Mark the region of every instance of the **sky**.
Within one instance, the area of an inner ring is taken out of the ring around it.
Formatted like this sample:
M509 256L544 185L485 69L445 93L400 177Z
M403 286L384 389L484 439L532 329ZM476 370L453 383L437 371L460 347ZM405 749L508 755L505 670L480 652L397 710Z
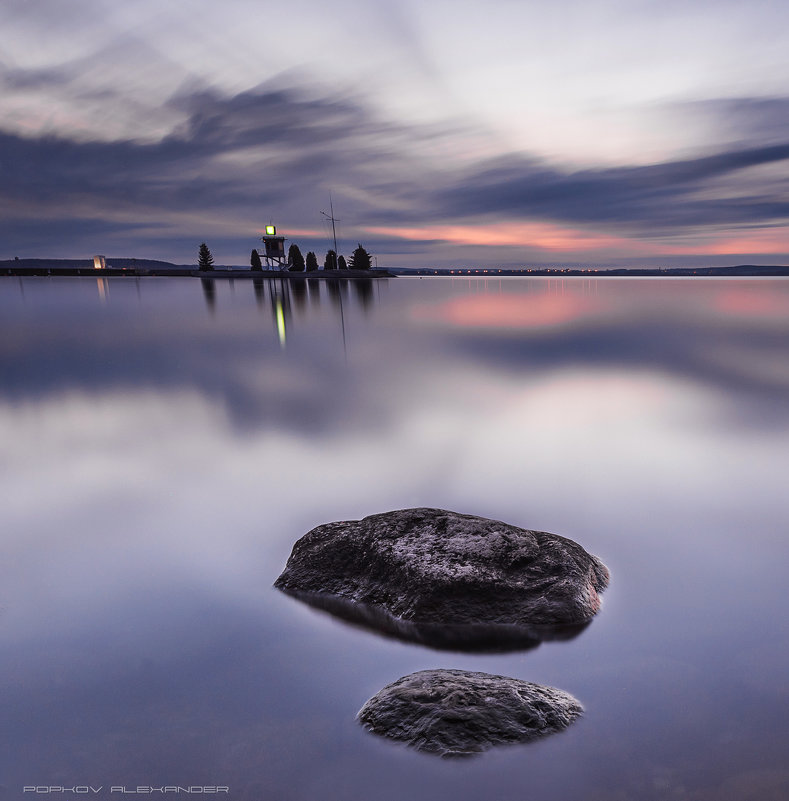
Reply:
M789 262L789 8L785 0L554 0L550 3L518 0L338 0L332 4L298 0L279 5L249 0L125 0L4 0L0 6L0 259L106 255L196 263L199 242L207 242L218 264L246 264L267 222L322 262L332 236L322 212L334 207L340 251L348 256L359 241L386 267L432 266L785 264Z

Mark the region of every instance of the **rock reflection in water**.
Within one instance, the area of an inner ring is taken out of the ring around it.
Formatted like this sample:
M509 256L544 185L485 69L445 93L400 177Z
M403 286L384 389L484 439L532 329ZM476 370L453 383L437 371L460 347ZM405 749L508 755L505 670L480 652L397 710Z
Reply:
M356 602L324 593L312 593L283 589L282 591L316 609L330 614L337 619L379 635L440 650L461 652L498 653L529 650L537 647L544 641L566 641L575 638L590 625L591 620L578 624L558 626L545 625L473 624L414 623L393 616L380 607Z
M445 757L463 757L481 753L494 746L528 742L564 730L583 713L583 708L574 697L558 689L503 676L457 670L424 670L404 677L388 685L364 704L356 717L364 727L375 734L405 743L417 750Z

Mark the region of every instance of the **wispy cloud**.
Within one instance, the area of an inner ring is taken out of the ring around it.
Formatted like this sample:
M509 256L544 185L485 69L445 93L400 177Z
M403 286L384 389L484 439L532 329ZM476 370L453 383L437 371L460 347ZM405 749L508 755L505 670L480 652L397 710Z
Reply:
M789 141L749 140L745 122L735 147L655 164L571 170L520 152L489 158L484 131L465 122L423 125L389 121L350 93L322 93L277 81L232 95L201 87L181 91L166 102L162 112L180 123L156 140L85 141L64 135L0 133L0 207L4 211L0 231L11 254L51 255L74 248L137 248L137 253L185 261L193 254L174 254L172 244L213 236L234 252L226 261L246 257L262 222L270 217L313 240L320 239L319 213L331 188L341 208L345 234L356 241L365 231L374 249L413 261L414 242L423 244L422 254L436 253L443 243L486 246L491 261L522 252L524 261L543 252L580 258L743 253L788 254L789 178L782 169L789 157ZM723 104L732 121L756 106L777 123L789 106L789 99L774 98L768 102L745 98ZM9 85L49 85L59 74L5 70L2 79ZM50 246L41 241L45 230Z

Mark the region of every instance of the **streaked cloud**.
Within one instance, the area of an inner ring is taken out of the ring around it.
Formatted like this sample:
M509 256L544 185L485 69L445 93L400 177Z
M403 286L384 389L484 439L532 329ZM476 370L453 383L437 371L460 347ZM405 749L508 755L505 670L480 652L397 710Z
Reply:
M191 261L195 242L210 239L221 261L244 263L261 224L272 218L313 250L328 246L319 213L333 192L345 249L361 239L387 263L518 264L542 259L608 262L625 259L789 257L785 234L789 215L788 140L789 100L779 79L785 54L778 46L789 12L768 2L747 10L736 2L665 4L611 0L591 5L572 0L537 9L499 0L482 9L471 3L344 0L331 9L298 0L276 13L248 0L163 6L148 0L124 6L100 0L32 4L11 0L0 9L0 24L10 35L0 63L0 152L3 255L80 255L97 251Z

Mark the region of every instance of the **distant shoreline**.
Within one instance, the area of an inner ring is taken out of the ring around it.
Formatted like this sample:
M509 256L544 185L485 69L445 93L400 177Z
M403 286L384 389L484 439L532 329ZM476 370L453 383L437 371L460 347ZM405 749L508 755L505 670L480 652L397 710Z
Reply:
M572 277L595 278L626 277L727 277L789 277L789 266L755 265L737 265L733 266L685 268L623 268L601 269L561 268L524 268L520 269L502 268L474 268L446 269L416 268L412 270L398 269L392 271L399 275L442 277L539 277L544 276L557 278Z
M339 279L350 280L380 278L395 278L395 274L386 270L325 270L296 272L273 270L253 270L248 267L220 267L206 271L199 270L196 265L177 265L167 262L139 259L119 258L106 260L108 266L98 269L94 267L93 260L29 259L7 260L0 261L0 276L31 277L35 276L52 277L93 277L97 278L122 277L196 277L204 279L241 279L296 280L305 278L327 280Z
M105 268L95 269L92 259L71 260L61 259L26 259L0 260L0 276L93 277L194 277L206 279L243 279L296 280L302 279L345 280L404 277L549 277L558 278L573 277L596 278L631 277L789 277L789 266L755 265L744 265L709 267L583 269L579 268L440 268L345 270L325 270L293 272L274 270L253 270L248 267L219 267L209 271L201 271L194 265L178 265L162 261L126 258L107 259Z

